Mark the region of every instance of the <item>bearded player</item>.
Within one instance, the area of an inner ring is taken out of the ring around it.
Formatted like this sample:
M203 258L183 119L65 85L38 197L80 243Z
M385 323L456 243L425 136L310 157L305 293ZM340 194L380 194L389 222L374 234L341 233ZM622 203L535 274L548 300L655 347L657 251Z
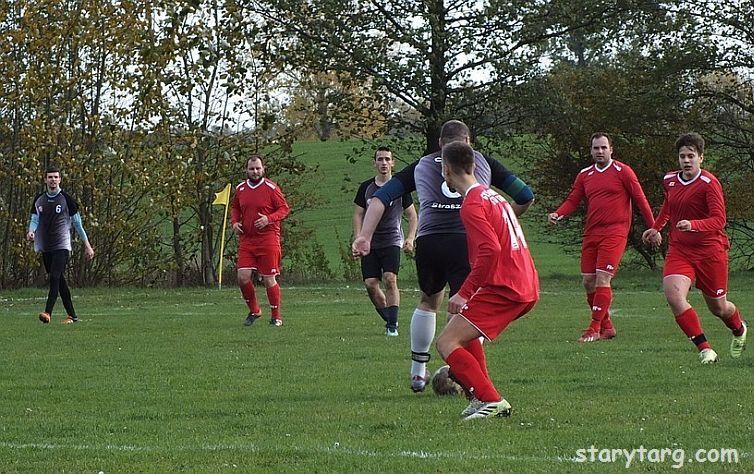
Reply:
M253 270L262 277L271 311L270 325L282 327L283 321L281 315L281 291L276 278L280 271L281 257L281 247L280 243L281 221L289 215L289 207L278 185L265 177L265 172L262 155L253 155L247 160L246 167L247 179L236 186L231 205L231 221L234 232L239 236L237 274L240 290L249 310L248 315L244 322L244 326L251 326L261 315L252 278Z

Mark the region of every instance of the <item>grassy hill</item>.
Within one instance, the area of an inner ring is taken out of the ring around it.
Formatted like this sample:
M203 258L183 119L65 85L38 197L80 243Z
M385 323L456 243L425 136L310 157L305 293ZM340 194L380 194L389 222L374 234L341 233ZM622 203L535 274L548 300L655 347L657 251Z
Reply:
M318 167L311 180L311 185L320 201L313 209L302 210L298 214L304 225L313 229L315 238L323 247L331 268L337 275L341 275L342 260L338 249L350 249L352 228L351 221L354 207L353 198L359 183L373 175L372 155L368 152L357 155L353 151L361 147L360 141L297 142L293 152L308 165ZM578 256L574 254L565 255L560 246L549 242L545 222L547 210L535 203L521 220L540 273L543 277L578 274ZM504 163L527 181L527 172L521 164L526 162L526 157L517 155L519 148L511 147L505 154ZM401 271L401 280L416 280L412 263L405 259ZM400 156L406 163L418 157ZM396 164L396 171L402 169L405 164Z

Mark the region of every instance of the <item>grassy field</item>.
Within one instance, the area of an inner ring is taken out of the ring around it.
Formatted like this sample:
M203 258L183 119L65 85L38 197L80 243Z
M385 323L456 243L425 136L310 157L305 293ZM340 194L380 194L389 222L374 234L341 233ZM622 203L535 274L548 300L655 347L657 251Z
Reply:
M0 355L3 366L0 381L0 472L512 472L623 471L626 463L574 462L578 449L684 449L684 472L754 472L754 352L734 361L727 356L729 336L723 325L702 310L707 335L722 357L716 366L699 366L695 351L673 322L659 289L659 278L626 274L617 279L614 317L620 335L612 341L581 345L574 342L588 318L577 278L543 278L541 301L534 311L487 348L492 377L515 409L512 418L462 422L457 414L467 404L460 398L411 393L408 387L408 320L417 292L404 284L400 337L387 340L365 294L359 286L333 285L283 288L285 326L275 329L262 320L250 328L242 327L243 309L237 290L175 290L75 289L75 301L82 321L74 326L61 326L59 313L51 325L40 325L35 316L43 304L44 290L31 289L2 293ZM754 311L753 276L745 273L732 279L731 296L747 315ZM698 449L737 448L738 463L703 464L688 461ZM666 471L679 463L666 456L665 463L633 462L633 469ZM695 294L691 302L701 309L701 299ZM442 365L435 355L429 368Z

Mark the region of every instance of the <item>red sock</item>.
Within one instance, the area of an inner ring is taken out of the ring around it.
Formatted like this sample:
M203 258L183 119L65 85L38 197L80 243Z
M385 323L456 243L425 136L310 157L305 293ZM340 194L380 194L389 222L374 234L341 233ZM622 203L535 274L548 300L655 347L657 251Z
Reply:
M611 287L597 287L594 294L591 307L592 311L590 328L596 332L599 332L603 321L608 312L612 297Z
M498 401L502 398L495 388L490 379L484 373L475 357L465 348L461 347L456 349L447 357L446 361L450 366L450 370L463 386L467 387L478 400L485 402L491 402Z
M251 313L259 315L261 311L258 305L256 297L255 289L253 283L249 282L248 283L241 285L240 288L243 297Z
M727 327L732 330L734 336L741 336L743 333L743 327L742 322L738 308L736 308L733 314L727 319L721 318Z
M609 308L601 323L601 329L612 329L613 327L610 317ZM594 292L588 293L586 295L589 308L591 309L594 303L594 297L595 293Z
M266 289L267 295L271 310L271 317L274 319L281 319L280 312L281 294L279 285L275 283L275 285Z
M477 361L485 376L489 378L489 374L487 369L485 352L484 352L482 343L479 338L475 338L464 346L464 347Z
M697 347L699 351L704 349L711 348L711 346L704 335L698 315L694 309L691 307L679 315L675 317L677 323L684 333Z

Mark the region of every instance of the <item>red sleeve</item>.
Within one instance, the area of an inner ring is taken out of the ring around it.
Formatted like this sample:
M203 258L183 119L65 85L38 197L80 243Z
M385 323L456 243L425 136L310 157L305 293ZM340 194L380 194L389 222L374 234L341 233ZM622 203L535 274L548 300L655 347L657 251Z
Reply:
M555 212L560 216L567 216L575 212L578 208L585 195L583 183L583 173L580 173L576 178L567 198Z
M241 221L241 215L240 206L238 198L238 193L236 189L233 194L231 201L231 223L232 225L236 223Z
M719 181L713 180L710 184L710 186L706 193L707 203L710 216L703 219L691 220L691 226L693 231L701 232L716 231L723 231L726 223L726 211L722 189Z
M666 225L670 218L670 215L668 205L667 193L666 195L661 208L657 216L654 221L654 225L651 227L658 231L659 231Z
M473 205L462 209L462 218L467 235L468 248L473 248L475 257L471 263L471 270L458 292L460 296L468 299L482 286L486 283L492 269L502 250L499 239L484 213L484 209L477 202Z
M288 216L290 210L288 204L283 195L279 187L276 187L272 195L272 205L275 211L268 215L268 219L272 222L282 221L284 219Z
M624 178L624 182L634 204L638 209L643 218L647 228L652 227L654 224L653 214L651 208L636 175L630 167L625 167L626 173Z

